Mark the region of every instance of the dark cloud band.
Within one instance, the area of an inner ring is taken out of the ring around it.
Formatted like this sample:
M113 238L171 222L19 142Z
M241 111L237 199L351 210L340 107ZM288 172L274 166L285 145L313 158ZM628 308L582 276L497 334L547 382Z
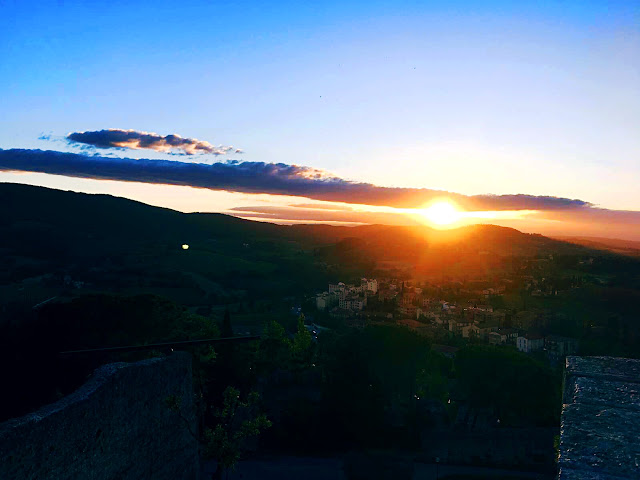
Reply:
M173 134L164 136L154 133L117 129L105 129L97 131L74 132L67 135L66 140L73 144L77 143L103 149L114 148L148 149L161 152L178 152L186 155L203 154L223 155L231 152L242 153L242 149L235 149L231 146L214 146L208 142L190 138L186 138Z
M180 185L217 190L299 196L317 200L406 208L418 208L435 199L448 198L466 210L556 210L579 209L592 206L587 202L580 200L546 196L518 195L482 195L470 196L429 189L384 187L342 179L310 167L282 164L270 164L262 162L220 162L209 164L146 159L111 158L53 151L17 149L0 150L0 170L38 172L82 178L114 180L157 184Z

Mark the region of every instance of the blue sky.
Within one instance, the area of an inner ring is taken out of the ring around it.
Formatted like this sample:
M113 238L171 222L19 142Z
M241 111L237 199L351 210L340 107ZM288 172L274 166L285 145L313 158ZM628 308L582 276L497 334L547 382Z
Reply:
M138 2L6 1L0 3L0 148L36 148L72 151L66 143L38 140L43 132L61 140L69 132L114 128L173 134L243 148L245 155L224 157L260 162L281 162L325 169L341 177L383 185L440 189L469 195L519 193L579 198L608 209L640 210L640 44L640 4L634 2L399 2L281 2L267 7L264 2ZM160 153L135 150L125 154L135 158L170 158ZM10 173L0 173L0 181L12 181Z

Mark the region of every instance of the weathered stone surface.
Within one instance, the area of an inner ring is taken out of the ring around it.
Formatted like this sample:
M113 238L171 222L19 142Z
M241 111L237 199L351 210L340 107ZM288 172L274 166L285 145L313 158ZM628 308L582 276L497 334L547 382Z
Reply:
M117 363L104 366L97 370L88 382L72 394L33 413L0 425L0 479L80 479L103 480L127 479L192 480L198 477L198 447L184 420L166 405L166 398L173 394L181 399L182 415L195 430L195 412L193 404L191 358L187 353L176 353L168 357L151 359L135 363Z
M567 357L565 376L564 401L561 426L560 463L559 480L585 479L608 479L615 480L640 478L640 360L606 357Z
M614 405L626 408L640 413L640 384L621 381L615 381L598 378L578 377L574 377L570 383L565 384L565 404L572 404L577 403L595 405Z
M628 379L629 381L637 383L640 376L640 360L612 357L586 357L568 356L566 362L566 372L570 374L574 374L578 376L605 377L616 379Z

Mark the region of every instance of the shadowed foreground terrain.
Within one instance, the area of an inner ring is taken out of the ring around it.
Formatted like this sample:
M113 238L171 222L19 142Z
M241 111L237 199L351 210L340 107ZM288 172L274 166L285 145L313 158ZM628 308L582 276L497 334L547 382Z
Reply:
M188 349L193 356L193 380L202 444L218 429L211 455L255 472L279 465L283 476L291 466L319 463L318 469L336 469L335 458L348 458L345 476L366 470L350 452L385 452L399 475L395 457L410 458L416 472L432 475L435 460L472 469L505 468L551 476L556 469L554 443L559 433L563 359L567 352L556 347L567 344L580 355L637 356L640 351L640 323L636 312L640 296L640 261L630 257L487 224L448 231L378 225L347 227L312 225L281 226L214 214L187 214L104 195L89 195L14 184L0 184L0 362L5 390L0 411L0 421L17 417L73 393L95 369L106 363L135 361L167 354L168 348L64 355L60 352L254 335L253 340L236 344L197 345ZM321 309L316 301L327 289L346 288L347 283L362 292L363 278L377 279L378 293L368 292L368 302L361 310ZM243 415L261 421L250 437L229 446L225 426L242 424ZM236 423L220 421L222 406L233 397L242 405ZM526 350L516 345L516 337L537 340L537 350ZM276 460L299 456L301 461L263 462L264 454ZM467 475L470 470L447 470L452 474ZM315 457L333 458L328 464Z

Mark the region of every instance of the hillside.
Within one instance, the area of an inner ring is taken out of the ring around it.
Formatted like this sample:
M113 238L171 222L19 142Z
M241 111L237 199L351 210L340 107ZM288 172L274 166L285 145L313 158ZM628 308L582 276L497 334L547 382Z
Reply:
M620 239L616 239L600 237L581 237L570 236L566 237L556 237L562 241L584 246L592 249L603 250L625 255L640 257L640 241L635 241Z
M263 295L299 290L300 276L316 277L308 272L317 273L312 256L302 251L300 244L284 236L285 228L270 224L246 221L219 214L186 214L108 195L90 195L15 184L1 184L0 189L0 249L3 253L0 268L0 286L44 275L69 278L84 282L97 290L109 289L131 293L146 291L168 295L181 303L199 304L251 290ZM190 248L183 251L182 244L188 244ZM189 297L182 300L180 290ZM277 277L277 283L268 280Z
M39 284L56 286L65 281L80 281L84 288L129 293L156 293L184 304L224 303L239 297L264 297L300 295L322 288L327 281L362 275L451 275L480 276L504 267L506 258L546 256L554 254L583 255L591 251L587 248L537 235L525 234L513 229L488 225L478 225L444 232L424 227L401 227L378 225L343 227L323 225L304 225L284 226L240 219L222 214L184 213L106 195L92 195L17 184L0 184L0 298L6 300L16 291L11 287L30 279ZM189 244L189 250L181 249L183 244Z

